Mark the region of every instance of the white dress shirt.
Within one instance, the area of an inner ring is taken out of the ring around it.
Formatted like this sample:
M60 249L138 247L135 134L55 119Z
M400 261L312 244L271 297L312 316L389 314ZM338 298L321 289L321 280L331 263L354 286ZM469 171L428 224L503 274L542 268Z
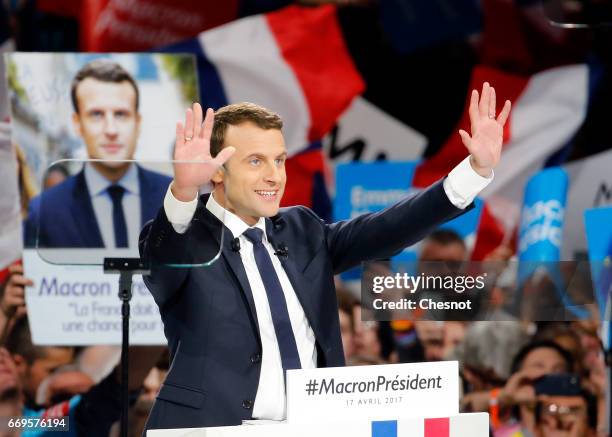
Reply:
M240 254L254 298L263 350L260 378L253 411L253 418L279 420L286 419L286 402L283 372L278 344L275 333L266 292L254 258L253 244L242 234L250 227L237 216L221 207L211 194L206 205L207 209L226 225L234 238L238 236L241 248ZM264 218L260 218L254 226L264 231L263 242L271 258L285 296L302 368L316 368L317 354L315 344L315 337L292 286L266 235ZM479 175L472 169L468 157L452 170L443 183L444 190L452 203L457 207L463 209L469 205L479 193L483 189L492 181L493 177L485 178ZM198 198L188 202L179 201L172 194L170 185L164 200L164 208L168 219L177 233L185 233L196 209Z
M116 248L113 221L113 207L112 200L107 190L113 183L100 174L89 162L85 164L84 174L95 216L102 238L105 248ZM141 227L141 219L140 188L138 178L138 171L136 165L132 164L126 173L116 184L122 186L125 190L122 200L122 205L127 228L127 235L128 247L137 247L138 238Z

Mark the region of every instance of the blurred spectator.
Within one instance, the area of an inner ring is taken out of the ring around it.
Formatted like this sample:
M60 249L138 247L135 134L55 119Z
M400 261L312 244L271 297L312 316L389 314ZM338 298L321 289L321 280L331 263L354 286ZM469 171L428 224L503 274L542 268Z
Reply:
M467 323L459 321L446 321L444 325L444 338L443 355L447 360L449 356L451 356L458 345L462 343L465 338L468 327Z
M355 366L374 365L387 364L383 359L370 356L355 355L347 361L347 366Z
M369 320L359 322L356 324L357 328L355 331L355 354L371 359L377 359L382 360L382 348L379 336L379 329L378 322Z
M468 255L466 246L462 238L455 232L451 230L441 229L430 234L422 243L419 259L420 261L435 262L450 262L455 261L460 262L466 260Z
M348 361L355 353L355 340L354 336L355 328L355 321L353 311L354 306L358 304L357 300L351 295L349 291L343 288L336 288L339 314L340 327L343 346L345 359Z
M535 337L537 339L553 341L567 351L572 354L576 373L582 376L584 373L584 353L579 335L568 323L560 322L551 322L540 330L538 332Z
M20 384L15 364L11 358L6 348L0 347L0 417L9 417L20 416L22 412L21 404L21 397ZM16 437L20 434L19 430L9 431L11 430L0 430L0 437Z
M33 285L32 281L23 276L23 266L20 264L14 264L9 267L9 276L6 282L0 292L0 344L4 344L6 338L12 326L15 322L26 314L25 295L25 287Z
M473 392L463 397L462 406L462 411L489 411L495 437L517 437L535 435L536 428L535 411L537 399L534 383L543 376L564 373L573 373L574 369L573 358L571 354L552 341L532 341L521 348L514 358L511 368L511 375L503 387L487 391Z
M463 340L451 354L449 358L458 359L461 364L464 381L469 392L477 392L503 386L504 382L509 378L513 359L520 349L528 340L527 332L519 322L493 322L483 321L470 324ZM464 400L465 404L471 402L469 393Z
M590 437L595 436L597 420L597 410L595 406L596 402L595 397L586 390L580 390L575 393L558 395L547 395L539 397L535 415L536 420L535 431L535 437Z
M119 419L121 407L120 398L120 367L118 366L99 383L92 386L86 391L45 409L24 405L25 401L32 397L33 392L32 388L60 362L64 364L71 360L74 351L70 348L33 346L28 334L27 318L23 318L17 323L10 336L8 346L13 349L12 354L0 347L0 404L8 409L18 407L18 416L39 417L49 417L68 416L71 424L66 436L107 437L112 424ZM131 404L135 402L138 392L151 368L157 360L166 347L132 347L129 352L130 374L129 385ZM56 386L62 393L78 391L78 386L85 390L84 380L75 381L74 374L67 378L60 378L61 383ZM25 362L27 356L31 362ZM3 399L11 402L3 403Z
M26 405L36 407L36 396L38 388L42 381L57 369L64 365L72 363L74 356L74 347L36 346L32 344L29 326L27 317L24 317L17 321L9 334L6 342L6 346L11 355L16 366L24 396Z
M424 361L441 361L444 357L444 322L438 321L416 321L415 326L416 332L423 349L423 355Z

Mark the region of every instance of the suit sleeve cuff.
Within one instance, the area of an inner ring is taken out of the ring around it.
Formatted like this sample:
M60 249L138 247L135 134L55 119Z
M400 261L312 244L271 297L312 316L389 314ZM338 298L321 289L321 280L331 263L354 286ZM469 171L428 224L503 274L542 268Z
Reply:
M198 202L198 195L192 201L186 202L181 201L175 198L171 190L171 183L164 199L164 209L169 222L170 222L177 233L184 233L187 229L196 210Z
M473 202L475 198L493 179L494 175L493 170L489 178L481 177L472 167L469 161L470 156L468 156L450 172L448 176L444 181L444 189L449 199L457 208L464 209Z

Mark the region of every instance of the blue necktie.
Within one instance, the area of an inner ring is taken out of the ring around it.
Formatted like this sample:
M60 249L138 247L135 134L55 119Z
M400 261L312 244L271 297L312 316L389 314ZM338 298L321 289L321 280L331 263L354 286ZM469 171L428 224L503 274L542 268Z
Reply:
M108 193L111 198L113 206L113 225L115 240L115 246L118 248L128 248L127 239L127 228L122 203L122 198L126 190L122 186L116 185L112 185L107 188Z
M262 280L265 288L272 317L273 324L279 347L283 369L300 369L301 365L296 342L289 317L286 301L281 285L268 252L262 242L263 231L258 228L249 228L243 235L253 243L255 260Z

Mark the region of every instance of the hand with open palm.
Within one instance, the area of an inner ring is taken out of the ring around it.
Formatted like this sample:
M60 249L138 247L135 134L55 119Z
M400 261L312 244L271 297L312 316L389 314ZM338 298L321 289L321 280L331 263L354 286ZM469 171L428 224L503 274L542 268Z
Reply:
M500 114L496 117L496 98L495 89L485 82L480 97L477 90L472 91L469 110L471 136L464 130L459 131L463 143L471 155L470 162L475 171L484 177L490 177L492 169L497 165L500 159L503 139L503 128L510 114L511 104L507 99Z
M203 121L203 112L200 103L194 103L192 108L186 109L185 124L177 121L176 132L176 139L174 153L174 179L172 183L172 193L180 201L191 201L196 197L200 186L207 184L218 169L222 165L235 153L235 147L224 147L214 159L210 153L210 141L214 120L214 111L209 108Z

